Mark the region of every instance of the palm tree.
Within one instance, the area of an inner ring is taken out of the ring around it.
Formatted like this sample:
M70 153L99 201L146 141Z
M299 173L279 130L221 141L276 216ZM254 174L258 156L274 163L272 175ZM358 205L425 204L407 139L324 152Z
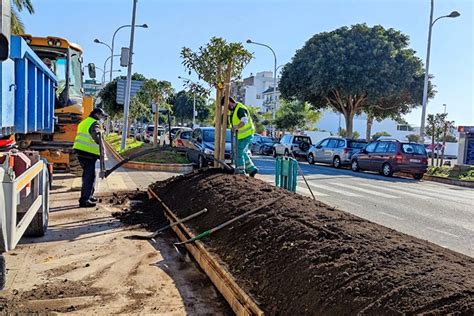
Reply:
M23 9L25 9L31 14L35 13L34 12L34 8L31 0L12 0L11 17L11 30L12 34L23 34L24 32L24 25L19 16L19 12L23 11Z

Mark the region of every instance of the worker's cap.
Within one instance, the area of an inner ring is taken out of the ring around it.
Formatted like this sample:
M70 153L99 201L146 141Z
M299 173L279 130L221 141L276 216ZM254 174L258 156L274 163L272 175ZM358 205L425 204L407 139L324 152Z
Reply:
M101 108L97 108L99 107L92 109L91 115L97 116L101 116L105 118L109 117L109 115Z
M237 103L233 97L229 97L229 102L233 103ZM221 100L221 106L222 106L224 105L225 97L222 97Z

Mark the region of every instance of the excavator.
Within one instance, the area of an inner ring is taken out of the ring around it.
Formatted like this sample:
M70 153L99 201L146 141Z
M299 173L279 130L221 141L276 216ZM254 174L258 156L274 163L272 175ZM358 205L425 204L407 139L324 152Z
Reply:
M76 134L77 126L83 118L87 117L93 108L93 98L84 96L83 81L83 51L81 47L63 38L49 36L45 37L35 37L27 34L22 36L28 45L57 77L58 85L55 94L54 110L55 122L53 134L29 134L19 135L16 140L20 149L28 149L38 151L42 157L46 158L48 162L53 164L55 169L61 169L76 174L80 172L80 166L72 147ZM92 63L88 67L90 77L95 79L95 67ZM37 85L42 84L38 77Z

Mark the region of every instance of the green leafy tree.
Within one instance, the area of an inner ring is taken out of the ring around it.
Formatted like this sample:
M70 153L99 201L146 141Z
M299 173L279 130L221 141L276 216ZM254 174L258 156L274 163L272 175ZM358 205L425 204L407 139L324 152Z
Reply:
M98 95L98 98L100 98L100 105L107 113L113 117L119 117L123 116L123 105L116 103L117 79L126 79L125 75L120 77L115 79L111 82L107 83L101 90ZM136 73L132 75L132 80L136 80L145 81L146 79L142 74Z
M189 122L192 120L193 112L193 108L194 96L192 92L183 90L176 94L172 101L173 105L173 112L176 119L183 123L186 121ZM201 122L207 119L207 117L209 114L209 109L206 105L206 99L200 96L196 96L196 108L197 114L196 119Z
M349 137L346 130L342 128L338 134L340 135L338 136L345 137L343 138ZM360 134L356 131L353 131L352 138L357 139L361 138L360 137Z
M384 132L378 132L373 135L372 136L372 140L374 141L381 137L388 137L393 136L387 132L383 131Z
M22 12L25 8L30 14L34 14L34 8L31 0L12 0L11 3L12 3L11 12L11 30L12 34L16 34L16 35L25 33L25 28L23 23L21 19L20 18L20 12Z
M405 137L407 138L409 142L421 143L422 138L421 137L419 134L410 134Z
M275 124L278 129L284 130L293 131L298 128L302 128L307 129L313 127L320 117L320 113L316 112L312 110L309 104L305 102L295 100L291 101L287 101L281 100L281 105L276 114Z
M439 147L434 144L439 142L443 133L444 122L445 122L447 115L446 113L439 113L437 114L428 114L427 119L427 127L426 134L431 137L431 146L432 150L431 159L431 165L435 165L434 161L435 155L435 150Z
M388 110L396 112L401 106L408 106L415 104L424 76L421 60L415 56L415 52L408 47L409 38L399 31L392 29L386 29L381 26L368 27L364 24L358 24L351 27L343 27L330 32L325 32L317 34L307 41L303 48L297 51L291 62L284 67L280 83L280 90L283 98L303 100L309 102L316 109L321 109L329 107L344 115L346 123L346 129L349 136L353 134L353 120L354 116L372 108L384 113Z

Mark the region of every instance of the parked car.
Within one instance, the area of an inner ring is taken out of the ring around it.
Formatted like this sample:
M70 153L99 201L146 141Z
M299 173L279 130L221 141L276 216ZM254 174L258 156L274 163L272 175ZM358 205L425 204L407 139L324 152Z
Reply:
M255 134L251 145L250 148L251 153L257 153L261 155L271 155L273 151L273 147L276 142L277 142L274 138L262 136L258 134Z
M194 149L194 151L187 152L187 159L191 162L195 164L200 168L207 166L213 161L212 157L206 156L207 155L213 155L214 153L215 130L214 127L200 127L193 130L191 139L183 142L187 148ZM231 133L229 128L226 133L225 155L225 159L230 159L232 154L231 151Z
M192 129L190 128L181 128L176 134L172 142L173 147L177 148L181 148L186 147L186 142L191 140L192 136Z
M314 164L316 162L327 163L332 164L335 168L339 168L344 165L350 165L353 154L360 152L368 142L361 140L356 140L347 138L333 137L328 138L324 139L311 147L308 152L307 159L310 164Z
M142 138L144 142L148 143L153 142L154 125L149 125L143 130L142 134ZM158 126L157 130L158 134L157 133L158 139L158 144L160 141L160 136L164 134L165 130L163 127L159 126Z
M170 141L169 132L168 128L165 128L165 132L163 134L160 138L160 145L162 146L166 145L170 145ZM177 126L173 126L175 127L171 127L170 132L171 130L171 140L173 140L177 132L183 128L184 127Z
M391 176L396 172L402 172L410 174L416 179L421 179L426 171L428 160L425 148L422 144L403 142L396 140L381 140L372 142L365 146L363 150L352 157L351 168L354 171L365 170L376 171L386 176Z
M300 156L306 157L309 150L312 144L310 136L294 135L284 135L279 143L274 144L273 151L273 157L277 157L277 155L281 155L290 156L292 153L295 157Z

